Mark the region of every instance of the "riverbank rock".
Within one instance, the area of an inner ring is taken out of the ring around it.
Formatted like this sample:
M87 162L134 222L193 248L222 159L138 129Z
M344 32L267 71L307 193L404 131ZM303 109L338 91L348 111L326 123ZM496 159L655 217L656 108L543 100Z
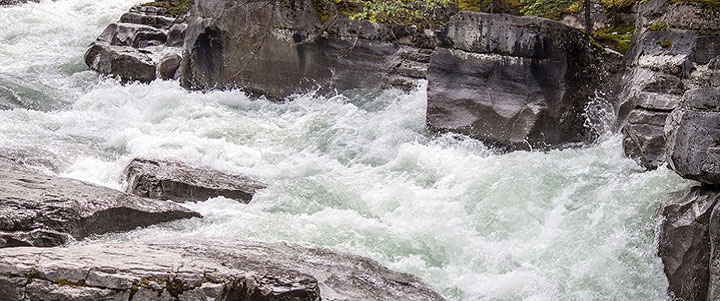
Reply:
M251 200L256 191L267 187L264 184L244 176L224 173L214 170L191 167L181 162L143 159L135 159L126 167L126 178L128 185L127 192L140 196L165 200L172 200L177 202L196 201L204 201L210 198L221 196L247 203Z
M711 59L720 54L720 36L714 33L720 32L720 11L707 7L700 3L663 0L649 0L638 3L637 29L630 50L626 56L627 70L621 74L615 100L617 106L618 126L624 135L623 146L626 155L634 159L647 169L654 169L665 162L665 140L662 122L679 103L684 93L691 89L706 87L720 86L720 73L709 67Z
M184 218L200 217L199 214L176 204L141 198L125 193L75 180L40 174L4 158L0 158L0 224L0 247L35 246L43 247L60 245L72 240L84 238L89 235L132 230L136 228Z
M103 74L117 76L125 81L131 81L150 82L156 78L156 65L148 55L132 47L113 46L103 43L94 43L87 51L85 55L85 62L91 68Z
M392 26L363 21L352 20L341 14L321 21L315 1L308 0L256 1L207 0L198 2L192 8L188 23L181 81L184 87L201 90L238 88L274 99L281 99L296 93L312 91L322 94L332 94L352 89L412 88L425 78L426 67L434 44L434 33L429 30L420 30L413 26Z
M17 248L0 250L0 290L8 300L266 300L442 300L444 299L413 276L392 271L369 259L321 248L306 247L284 243L265 243L242 241L223 241L198 244L173 242L145 244L129 243L96 243L54 248Z
M181 52L180 47L184 38L184 19L172 17L166 9L162 7L147 5L141 5L131 8L129 12L124 14L117 23L110 24L90 46L85 54L85 62L92 69L106 75L116 76L125 81L151 82L158 77L165 79L173 78L180 63L176 58L166 59L164 54ZM176 47L176 51L167 51L164 47Z
M442 33L438 35L441 44L432 58L428 71L428 97L427 124L431 129L462 133L481 140L510 149L542 148L586 140L588 135L583 116L584 109L601 80L602 69L599 58L603 49L596 48L581 31L558 22L540 18L469 12L460 12L452 18Z
M669 283L668 294L680 300L705 300L710 282L709 274L710 252L709 224L720 195L720 190L694 187L684 195L664 201L660 210L661 223L659 229L658 255L662 260L664 267L664 271Z
M720 184L720 88L704 88L691 90L684 94L682 103L670 114L665 125L665 135L667 143L666 150L666 158L670 168L677 172L682 177L716 185Z

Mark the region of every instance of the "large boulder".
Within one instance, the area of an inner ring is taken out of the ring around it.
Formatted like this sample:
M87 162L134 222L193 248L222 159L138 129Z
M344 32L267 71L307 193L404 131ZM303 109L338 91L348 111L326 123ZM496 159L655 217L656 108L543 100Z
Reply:
M665 162L665 140L663 126L657 122L666 117L679 103L685 91L696 88L720 86L720 73L709 68L711 59L720 54L720 36L712 33L720 31L720 11L695 2L660 0L640 1L637 7L638 13L636 25L637 27L630 50L626 56L627 70L617 77L617 88L612 98L617 105L617 127L621 129L624 136L623 147L626 155L634 159L648 169L654 169Z
M593 46L590 40L581 31L558 22L540 18L469 12L461 12L453 17L439 36L441 44L432 58L428 71L428 98L427 123L431 129L463 133L490 143L512 149L525 148L542 148L587 140L588 134L583 115L584 109L601 80L602 68L599 60L602 50Z
M670 168L677 172L681 177L700 181L707 184L720 184L720 88L704 88L687 91L684 95L682 104L672 112L666 121L665 128L665 135L667 143L666 150L666 158Z
M133 159L126 168L127 191L136 195L152 198L179 202L192 201L202 201L215 197L221 196L247 203L251 200L256 191L265 188L264 184L244 176L225 173L209 169L192 167L180 162L159 160L141 159Z
M185 47L181 81L184 86L194 89L225 89L240 88L246 91L276 99L284 98L298 92L316 91L323 94L330 94L358 88L370 89L395 87L406 88L412 87L425 77L425 69L433 44L433 32L420 30L412 26L390 26L364 21L351 20L344 15L336 15L321 23L316 1L309 0L253 1L206 0L198 2L193 6L185 35Z
M0 250L0 292L5 300L241 300L418 300L444 300L441 296L411 275L394 272L367 258L335 252L328 249L307 247L283 243L274 244L243 241L223 241L198 244L166 242L148 244L126 243L96 243L57 248L20 248Z
M124 46L115 46L100 42L92 44L85 54L85 63L92 69L106 75L112 75L117 76L124 81L131 81L150 82L156 78L156 64L148 55L135 48Z
M699 187L693 187L683 195L663 202L660 212L661 223L659 229L658 254L664 265L664 271L669 283L668 294L679 300L704 300L708 293L709 281L710 248L709 227L711 215L716 215L718 198L720 194L720 190L711 190Z
M5 158L0 158L0 224L0 248L22 246L55 246L63 244L74 239L80 239L93 234L101 234L111 232L128 231L136 228L185 218L200 217L199 214L176 204L141 198L125 193L76 180L40 174Z

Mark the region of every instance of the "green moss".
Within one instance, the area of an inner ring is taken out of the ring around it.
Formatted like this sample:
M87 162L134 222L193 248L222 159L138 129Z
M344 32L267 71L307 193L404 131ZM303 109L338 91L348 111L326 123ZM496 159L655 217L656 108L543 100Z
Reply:
M158 1L149 2L141 5L146 6L153 6L165 8L170 16L175 17L179 17L190 11L189 10L194 0L157 0Z
M82 279L77 281L74 281L66 279L60 279L56 281L56 284L59 286L67 286L78 287L82 287L86 286L86 284L85 280Z
M624 54L629 50L632 37L635 30L634 24L621 24L611 27L601 28L594 31L594 36L597 41L605 46Z
M668 28L667 24L666 24L663 22L657 22L648 28L649 31L660 31L667 30Z
M664 40L658 44L661 48L666 49L668 49L672 47L673 46L673 42L670 40Z

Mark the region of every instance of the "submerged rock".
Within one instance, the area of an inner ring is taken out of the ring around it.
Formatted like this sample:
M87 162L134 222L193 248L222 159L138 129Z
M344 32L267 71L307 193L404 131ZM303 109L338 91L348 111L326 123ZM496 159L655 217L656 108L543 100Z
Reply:
M680 300L704 300L707 295L709 284L710 243L709 234L709 227L711 216L716 209L720 190L710 190L699 187L694 187L682 196L665 201L660 210L660 216L662 220L659 231L658 254L664 264L664 271L669 283L668 294Z
M93 43L85 54L85 61L88 66L94 70L106 75L114 75L119 77L125 81L131 81L150 82L156 78L156 65L148 55L134 48L125 46L114 46L102 43Z
M0 247L33 246L47 247L60 245L74 239L80 239L89 235L131 230L136 228L184 218L200 217L199 214L176 204L141 198L125 193L75 180L40 174L4 158L0 158L0 224Z
M601 81L602 68L599 60L602 50L594 47L588 38L581 31L558 22L540 18L469 12L460 12L451 19L445 30L439 37L441 44L432 58L428 71L428 98L427 121L429 127L436 130L458 132L510 149L539 148L583 141L589 136L583 118L584 109Z
M720 184L720 88L702 88L688 91L684 94L682 104L671 113L665 124L665 136L667 141L666 158L670 168L677 172L681 177L700 181L707 184Z
M127 191L136 195L158 199L171 200L178 202L193 201L201 201L220 196L245 202L249 202L257 190L266 188L265 184L253 180L245 176L228 174L213 170L192 167L179 162L142 159L133 159L126 169L126 178L128 185Z
M404 300L444 300L441 296L411 275L394 272L367 258L336 252L328 249L307 247L283 243L276 244L242 241L224 241L199 244L165 242L148 244L126 243L96 243L54 248L17 248L0 250L0 290L8 300L43 300L137 300Z

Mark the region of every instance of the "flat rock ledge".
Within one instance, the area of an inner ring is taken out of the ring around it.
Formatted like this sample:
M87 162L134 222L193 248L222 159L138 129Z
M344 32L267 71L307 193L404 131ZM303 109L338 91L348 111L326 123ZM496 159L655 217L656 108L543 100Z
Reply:
M0 223L0 248L23 246L34 246L41 247L58 246L74 239L80 239L93 234L126 231L141 227L186 218L201 217L201 215L174 203L141 198L136 196L76 180L40 174L8 159L0 157Z
M243 241L218 241L199 244L168 242L141 244L117 242L107 243L100 242L66 247L44 248L25 247L0 250L0 294L8 301L21 300L322 300L444 300L441 296L411 275L394 272L367 258L341 253L322 248L314 248L282 243L275 244Z
M251 200L256 191L268 187L262 183L241 175L234 175L204 168L196 168L180 162L145 159L133 159L126 168L127 192L144 197L180 202L193 201L204 201L210 198L221 196L246 203Z

